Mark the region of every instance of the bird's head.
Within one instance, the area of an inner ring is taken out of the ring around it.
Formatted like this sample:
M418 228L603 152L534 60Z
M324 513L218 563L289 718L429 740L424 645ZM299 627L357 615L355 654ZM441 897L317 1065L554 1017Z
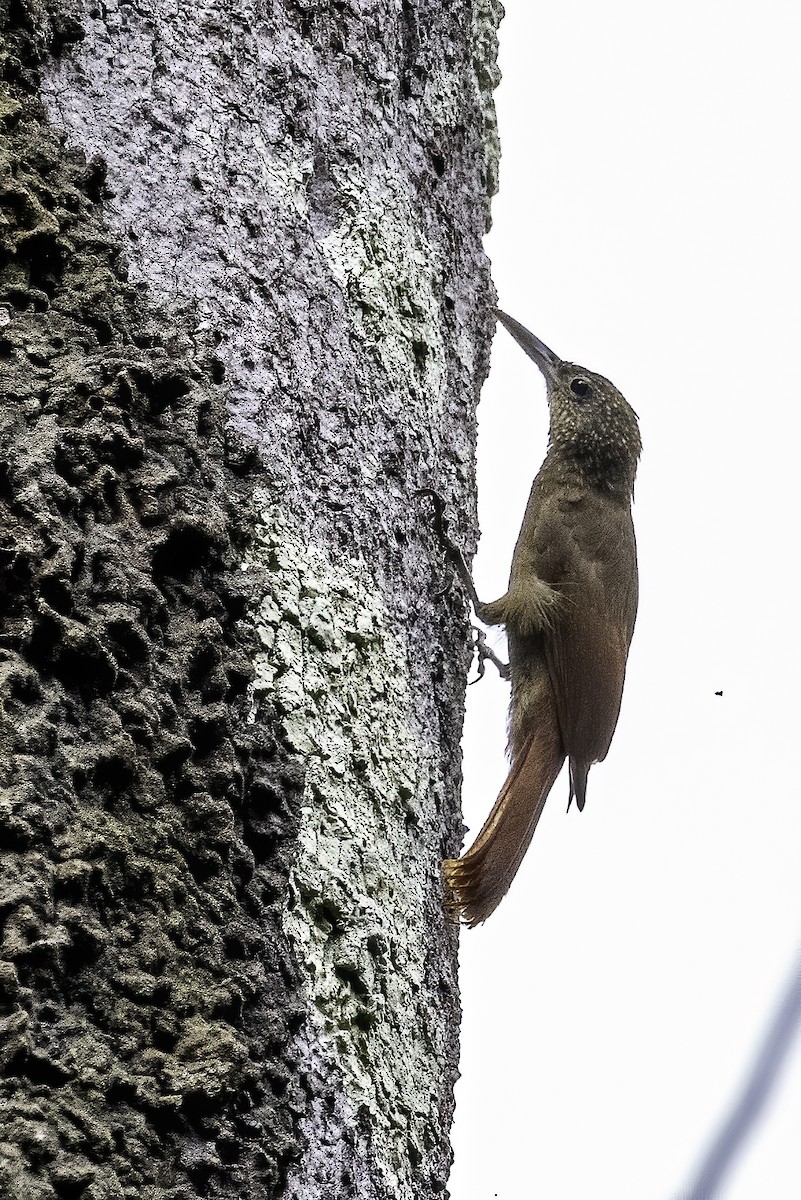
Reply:
M606 378L577 365L560 359L534 335L517 321L496 309L498 319L537 365L545 378L550 414L549 442L551 452L560 457L573 460L594 483L612 487L623 487L631 492L641 448L637 415L618 390Z

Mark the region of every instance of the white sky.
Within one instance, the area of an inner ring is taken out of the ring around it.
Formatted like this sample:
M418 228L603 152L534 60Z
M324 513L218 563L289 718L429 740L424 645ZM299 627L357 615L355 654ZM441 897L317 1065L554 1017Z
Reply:
M755 4L679 0L660 6L616 0L507 0L500 40L504 80L496 95L504 155L489 247L501 305L561 355L611 378L639 413L644 444L634 511L640 554L641 598L620 722L607 761L591 771L586 810L566 815L567 780L559 779L511 893L485 927L462 933L463 1073L457 1092L453 1200L675 1200L692 1175L749 1067L801 945L801 785L799 781L799 476L801 472L801 386L796 347L801 321L801 136L801 5L768 0ZM547 421L544 387L535 367L501 328L480 409L479 488L482 539L474 575L483 599L502 594L530 483L544 455ZM727 1200L797 1200L801 1193L801 1037L771 1105L720 1194ZM506 687L490 670L470 693L465 739L465 818L475 834L504 778Z

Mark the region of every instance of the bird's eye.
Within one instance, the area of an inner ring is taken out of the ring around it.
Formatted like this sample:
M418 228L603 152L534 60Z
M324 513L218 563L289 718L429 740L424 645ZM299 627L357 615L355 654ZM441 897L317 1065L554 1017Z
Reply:
M590 387L589 382L584 377L576 377L571 381L570 386L572 392L577 396L584 397L589 393Z

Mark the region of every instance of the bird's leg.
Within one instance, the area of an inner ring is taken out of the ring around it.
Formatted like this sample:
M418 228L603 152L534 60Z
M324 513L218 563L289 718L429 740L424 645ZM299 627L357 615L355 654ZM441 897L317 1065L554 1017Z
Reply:
M431 499L434 516L434 529L445 551L446 559L455 570L467 593L477 613L481 605L477 595L470 571L465 561L461 550L450 536L448 519L446 515L444 501L440 495L432 489L419 489L414 495L421 498L425 497Z
M427 497L432 501L435 531L445 551L446 559L455 571L470 599L477 617L487 625L504 624L506 596L492 602L483 602L479 600L472 577L461 550L451 538L443 498L431 489L421 489L415 494L419 497ZM498 658L486 644L486 632L474 627L476 636L474 643L479 662L479 679L483 677L487 660L491 661L504 679L509 679L509 665Z

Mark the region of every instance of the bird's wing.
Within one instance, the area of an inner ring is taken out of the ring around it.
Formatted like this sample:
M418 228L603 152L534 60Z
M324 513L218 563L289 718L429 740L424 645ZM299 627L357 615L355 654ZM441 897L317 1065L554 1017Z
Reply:
M560 616L544 636L545 653L554 690L564 746L569 758L587 767L606 756L617 721L622 695L627 656L637 610L636 548L629 507L595 492L583 491L561 497L552 506L539 528L540 566L544 579L558 589L561 599Z
M606 757L619 714L626 668L627 644L619 625L608 617L600 604L591 616L584 610L579 621L563 620L545 639L546 657L555 695L564 747L569 757L586 768Z

